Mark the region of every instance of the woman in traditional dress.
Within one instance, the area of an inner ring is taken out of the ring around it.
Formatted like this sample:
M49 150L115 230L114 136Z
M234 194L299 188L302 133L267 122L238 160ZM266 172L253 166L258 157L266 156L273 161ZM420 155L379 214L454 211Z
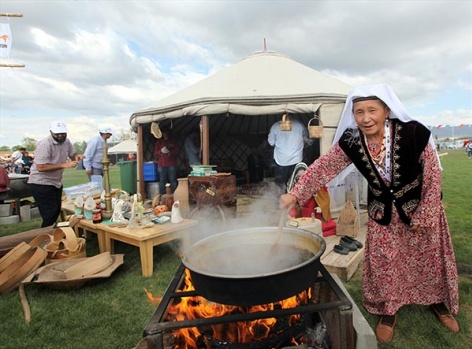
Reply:
M334 178L350 172L354 165L368 181L368 217L363 276L363 303L368 312L381 316L375 332L379 343L392 341L398 311L403 305L412 304L429 305L444 326L453 332L459 332L459 326L454 316L458 313L459 296L457 268L447 220L441 198L441 170L439 160L429 130L422 124L411 119L399 99L388 85L372 85L352 89L348 95L332 148L308 167L306 172L290 192L280 197L280 208L292 208L297 202L301 206L319 189Z

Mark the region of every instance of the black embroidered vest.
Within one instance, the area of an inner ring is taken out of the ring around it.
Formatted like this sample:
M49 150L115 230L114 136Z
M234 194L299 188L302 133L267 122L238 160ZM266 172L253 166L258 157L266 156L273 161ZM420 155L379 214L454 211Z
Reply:
M339 141L340 147L353 162L356 167L368 181L368 216L381 225L388 225L391 220L392 204L394 204L403 222L409 224L411 220L411 214L417 207L421 198L422 178L422 165L419 161L419 157L427 145L430 137L430 131L423 125L415 121L404 123L396 119L391 119L391 181L389 186L386 185L376 167L367 149L363 134L357 129L346 129Z

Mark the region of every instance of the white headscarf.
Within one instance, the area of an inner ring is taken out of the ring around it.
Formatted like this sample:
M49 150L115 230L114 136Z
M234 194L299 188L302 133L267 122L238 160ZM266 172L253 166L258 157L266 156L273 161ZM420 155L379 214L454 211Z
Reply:
M389 117L390 119L395 118L405 122L411 121L413 120L408 114L405 108L390 86L385 84L379 84L375 85L370 85L353 88L349 93L337 128L333 143L334 144L339 140L343 133L348 128L358 128L352 111L353 107L353 100L360 97L366 97L375 96L382 100L390 109Z
M382 100L390 109L389 118L392 119L396 118L403 122L415 120L410 117L403 104L396 95L390 86L386 84L376 84L358 87L351 89L346 100L345 105L336 132L333 142L334 145L339 141L344 131L348 128L358 128L352 111L353 107L353 100L360 97L366 97L375 96ZM336 177L337 181L341 181L354 169L354 165L350 165ZM435 150L437 148L431 135L429 141Z

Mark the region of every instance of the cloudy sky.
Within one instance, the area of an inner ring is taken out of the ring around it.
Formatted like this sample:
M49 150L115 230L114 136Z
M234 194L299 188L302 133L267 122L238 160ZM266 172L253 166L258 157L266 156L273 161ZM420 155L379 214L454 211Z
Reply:
M0 145L13 146L21 144L25 137L40 140L48 134L48 124L54 120L64 120L68 126L70 139L74 142L86 141L97 132L99 126L110 126L119 134L129 132L130 115L245 58L252 53L263 50L265 37L268 50L283 53L292 59L353 86L374 83L387 83L391 85L412 115L429 126L472 124L472 0L447 0L287 1L276 0L192 1L48 0L0 0L0 13L23 13L23 18L0 17L0 22L10 24L13 42L10 58L1 62L25 64L25 68L0 68Z

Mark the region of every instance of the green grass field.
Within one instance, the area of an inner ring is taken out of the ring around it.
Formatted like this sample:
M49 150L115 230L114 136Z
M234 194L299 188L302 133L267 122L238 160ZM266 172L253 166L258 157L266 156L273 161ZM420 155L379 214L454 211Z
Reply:
M125 263L108 279L91 282L78 290L62 291L49 289L38 285L26 285L25 290L31 307L32 319L29 325L25 323L17 290L0 297L0 348L66 348L71 349L92 348L129 349L134 347L142 337L142 333L156 306L148 301L145 289L157 296L162 295L178 267L180 262L171 242L154 248L154 277L142 278L138 248L115 242L115 253L125 253ZM460 277L460 311L458 318L462 331L455 335L446 331L425 307L411 306L402 308L399 313L399 319L393 343L380 345L379 348L419 349L430 348L452 348L463 349L470 348L472 316L472 254L471 231L472 223L470 194L472 187L471 172L472 164L463 151L449 151L448 155L442 157L444 201L453 239ZM361 299L361 267L354 276L345 286L374 329L378 318L363 311ZM0 227L0 236L7 235L39 227L40 219L28 222ZM67 170L64 177L64 187L87 182L84 171ZM113 188L120 188L120 171L117 166L110 170L110 180ZM99 253L95 234L87 242L87 256Z

